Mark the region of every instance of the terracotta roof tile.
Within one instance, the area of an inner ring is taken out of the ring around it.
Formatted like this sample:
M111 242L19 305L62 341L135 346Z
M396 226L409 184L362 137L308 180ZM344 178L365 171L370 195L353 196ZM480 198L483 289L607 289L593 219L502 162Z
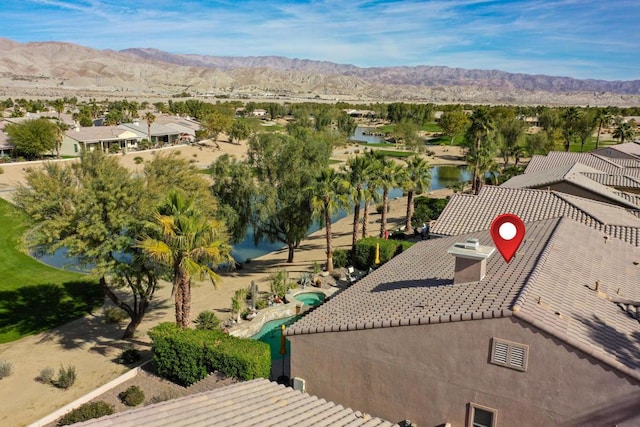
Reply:
M550 152L547 156L533 155L525 170L525 174L533 173L565 165L580 163L606 173L615 174L620 174L638 177L640 173L640 160L610 158L598 154L592 153L554 152Z
M78 426L190 426L305 426L390 426L395 425L379 418L347 408L263 379L257 379L189 396L139 408L79 424Z
M615 175L607 174L600 172L593 173L591 172L580 172L585 176L603 185L611 187L638 188L640 188L640 179L632 177L625 175Z

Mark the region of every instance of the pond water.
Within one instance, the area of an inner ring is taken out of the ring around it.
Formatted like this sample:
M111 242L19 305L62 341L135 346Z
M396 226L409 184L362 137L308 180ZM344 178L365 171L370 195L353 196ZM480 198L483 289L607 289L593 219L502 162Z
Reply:
M265 239L255 244L253 230L249 229L245 239L234 246L232 253L234 259L238 262L244 263L248 259L253 259L274 251L281 249L284 245L278 242L272 243ZM433 166L431 174L431 186L430 190L438 190L461 181L469 181L471 178L471 174L465 167L455 166ZM55 253L42 256L38 255L37 258L49 265L59 268L76 271L81 271L73 260L66 257L66 249L63 248ZM390 199L401 197L403 193L401 189L396 188L390 191ZM334 222L348 215L346 211L340 210L333 217ZM308 230L309 234L315 232L320 228L318 223L314 223Z
M356 141L363 141L369 143L378 143L385 142L384 137L379 135L371 135L367 134L368 132L375 131L377 128L357 127L354 133L350 138L351 140Z

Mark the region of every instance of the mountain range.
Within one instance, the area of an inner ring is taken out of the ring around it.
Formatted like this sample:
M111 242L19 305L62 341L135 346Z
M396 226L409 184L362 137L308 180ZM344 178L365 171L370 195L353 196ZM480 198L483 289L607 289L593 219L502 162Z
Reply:
M356 102L394 101L535 104L640 106L640 80L625 81L582 80L566 77L512 73L495 70L472 70L442 66L405 66L364 68L346 64L271 56L249 57L228 57L170 53L155 49L132 48L119 51L94 49L69 43L55 42L22 43L0 38L0 96L69 96L70 92L76 92L78 96L94 96L116 92L123 96L167 97L184 92L199 95L341 100Z

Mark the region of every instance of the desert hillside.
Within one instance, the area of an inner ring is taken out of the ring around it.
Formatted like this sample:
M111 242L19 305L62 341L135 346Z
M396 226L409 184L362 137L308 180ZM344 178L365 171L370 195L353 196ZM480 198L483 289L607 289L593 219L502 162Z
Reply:
M33 96L130 96L167 97L184 92L205 96L225 96L242 98L342 100L356 102L401 101L444 103L480 103L615 106L640 106L640 81L623 81L579 80L566 77L514 74L491 70L469 70L437 66L363 68L343 64L268 56L262 57L220 57L196 55L178 55L151 49L99 50L68 43L54 42L20 43L0 38L0 97Z

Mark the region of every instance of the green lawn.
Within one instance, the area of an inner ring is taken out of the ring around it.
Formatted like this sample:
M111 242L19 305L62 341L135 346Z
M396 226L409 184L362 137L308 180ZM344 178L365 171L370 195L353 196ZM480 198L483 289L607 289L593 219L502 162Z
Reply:
M583 152L589 152L595 149L595 144L596 138L592 137L586 141L584 147ZM605 141L601 139L599 143L599 147L597 148L602 148L610 145L614 145L619 143L619 141L615 141L609 140ZM580 142L570 144L570 152L580 152Z
M10 342L25 336L44 331L68 322L84 315L100 305L103 299L102 293L97 282L89 280L86 275L51 268L30 257L20 249L22 236L26 229L24 217L20 211L6 201L0 199L0 221L2 228L0 235L0 307L0 343Z

